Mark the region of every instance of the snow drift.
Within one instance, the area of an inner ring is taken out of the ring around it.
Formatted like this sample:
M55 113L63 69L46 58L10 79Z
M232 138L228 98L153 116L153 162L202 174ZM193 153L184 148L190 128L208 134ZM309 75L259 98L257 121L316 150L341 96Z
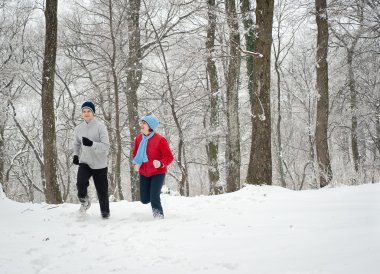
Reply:
M156 220L152 218L150 206L135 202L111 202L111 218L107 220L101 219L98 204L94 203L85 217L78 214L78 205L70 204L55 205L41 204L23 204L0 198L0 273L100 273L153 273L157 274L180 273L330 273L378 273L380 266L380 183L357 186L295 192L277 187L265 186L248 186L237 192L218 196L185 198L176 196L161 195L166 219Z

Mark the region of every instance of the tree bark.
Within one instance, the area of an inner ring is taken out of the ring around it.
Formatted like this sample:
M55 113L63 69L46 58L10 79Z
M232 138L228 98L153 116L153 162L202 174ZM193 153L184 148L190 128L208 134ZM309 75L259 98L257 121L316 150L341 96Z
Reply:
M254 51L261 54L263 57L254 59L254 70L253 77L254 81L251 99L252 125L252 139L249 164L246 182L249 184L272 184L272 167L271 144L271 123L270 88L270 63L272 40L272 32L273 16L274 0L267 1L265 0L257 0L256 13L256 25L257 29L256 39L254 47Z
M277 76L277 109L278 113L277 120L277 134L278 154L277 152L278 163L280 176L281 186L285 188L286 188L286 184L285 179L283 165L283 152L282 143L281 122L282 118L281 111L281 77L278 59L278 55L274 58L276 58L275 64L275 68Z
M318 29L317 42L317 70L317 81L316 85L319 98L317 104L317 117L315 135L316 143L317 159L319 167L319 173L320 187L323 187L329 184L332 178L332 173L329 154L327 130L328 131L329 102L328 81L328 65L327 61L328 49L328 38L329 40L326 0L315 0L316 14L316 20Z
M5 129L7 123L8 117L8 113L7 109L8 107L8 103L6 99L5 101L5 97L1 96L0 109L1 114L0 115L0 187L4 190L4 194L6 194L5 189L4 178L5 178L4 174L5 170ZM0 191L1 193L1 188Z
M379 101L376 108L375 118L374 118L376 122L376 130L375 145L377 149L379 152L380 154L380 99Z
M250 1L248 0L241 0L241 9L243 16L244 33L246 44L246 48L248 52L253 52L254 50L255 36L255 25L250 15ZM247 74L248 80L248 90L250 97L251 101L252 99L253 83L254 57L250 55L246 57Z
M347 58L348 60L348 73L349 81L350 97L351 119L351 140L352 154L355 171L358 172L359 170L359 162L358 137L358 132L357 127L358 129L357 114L357 92L355 86L355 82L353 66L353 54L354 54L353 50L349 49Z
M111 69L113 80L115 99L115 124L116 146L116 151L115 174L115 185L117 188L116 194L117 196L116 198L120 200L124 200L121 183L121 158L122 150L121 143L120 120L119 94L119 83L116 70L116 40L114 32L113 23L113 11L112 0L109 0L108 4L109 12L109 17L110 33L112 45L111 64Z
M130 137L130 141L132 146L136 137L140 131L139 123L138 104L137 91L139 87L142 75L142 66L141 59L142 57L140 39L140 26L139 21L141 4L140 0L128 0L129 6L127 10L128 34L129 48L127 60L127 66L126 70L127 78L126 91L127 101L128 117ZM135 172L131 163L133 158L132 149L130 151L130 161L129 168L130 166L131 189L132 201L140 201L140 196L139 175Z
M215 40L216 20L215 0L208 0L208 18L207 39L206 44L207 58L206 63L207 73L207 77L209 85L210 110L209 131L206 148L208 160L209 193L211 195L219 194L222 193L222 188L217 185L220 177L218 164L219 138L217 134L215 134L219 126L219 88L217 71L214 59L213 58Z
M113 128L112 123L114 111L113 113L113 101L111 87L108 75L107 74L106 83L105 93L99 92L99 98L98 102L99 106L102 110L103 116L107 130L110 142L110 148L109 157L111 163L108 168L108 179L109 183L108 192L110 196L113 195L113 201L117 200L116 199L117 193L117 187L115 177L114 167L116 166L116 151L117 151L114 140ZM96 89L101 90L95 82L92 83L98 88Z
M238 103L238 93L240 73L241 56L240 53L240 37L237 13L235 0L225 0L225 6L229 31L229 61L226 79L227 115L227 125L226 148L226 170L227 174L226 178L227 182L227 192L232 192L240 189L240 166L241 168L240 143L239 116L238 112L239 108Z
M286 188L286 184L284 172L283 158L282 137L281 124L282 120L281 107L281 66L283 59L279 59L282 51L282 44L281 25L283 21L282 17L284 9L283 10L280 3L278 8L281 10L277 12L277 49L274 44L274 65L276 73L277 79L277 121L276 128L277 148L278 146L277 154L278 170L279 170L281 186Z
M45 19L46 28L45 41L45 48L43 65L42 86L42 103L43 137L44 169L45 177L44 188L46 203L62 203L62 198L57 178L57 158L56 139L54 105L54 84L57 44L57 8L58 0L46 0Z
M5 187L3 186L4 182L4 173L5 167L4 169L5 159L5 155L4 151L5 147L5 140L4 136L5 124L6 119L5 118L3 122L1 119L0 124L0 185L4 191ZM4 116L3 113L4 113L2 110L2 117Z

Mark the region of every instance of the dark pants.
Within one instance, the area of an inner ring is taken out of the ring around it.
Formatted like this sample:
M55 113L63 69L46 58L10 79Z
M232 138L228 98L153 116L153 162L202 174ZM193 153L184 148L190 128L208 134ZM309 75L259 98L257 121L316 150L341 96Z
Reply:
M164 181L165 177L165 173L160 174L154 175L150 177L146 177L140 174L140 197L142 204L146 204L150 202L153 211L153 215L156 217L158 215L164 215L161 203L160 196L161 191Z
M80 164L79 167L77 177L77 182L78 198L81 200L87 196L87 189L89 185L89 180L92 175L97 193L98 198L101 212L109 213L108 185L108 181L107 176L108 168L98 169L92 169L86 164Z

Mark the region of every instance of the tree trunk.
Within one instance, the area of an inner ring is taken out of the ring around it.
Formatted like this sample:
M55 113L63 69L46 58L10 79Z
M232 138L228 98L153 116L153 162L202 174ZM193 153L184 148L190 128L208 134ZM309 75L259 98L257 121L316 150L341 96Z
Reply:
M63 193L63 201L67 201L68 198L70 194L71 186L74 185L75 187L75 184L73 184L71 175L69 172L67 175L67 187L65 187L65 191ZM70 170L70 169L72 165L72 160L71 153L66 153L69 155L66 155L65 160L65 172Z
M282 15L280 12L278 16L277 29L277 51L274 47L274 64L277 77L277 121L276 130L277 128L276 134L278 150L277 151L277 156L278 166L280 177L281 186L286 188L285 175L284 177L283 157L282 139L281 124L282 119L281 108L281 64L283 59L280 61L280 55L282 51L281 46L281 31Z
M374 118L376 121L376 132L375 143L376 147L380 154L380 101L379 99L376 109L375 118Z
M4 168L5 158L5 152L4 154L5 144L4 134L5 126L5 121L0 121L1 122L0 127L0 185L4 191L5 189L4 185L3 187L4 181L4 174L5 166ZM3 110L1 115L3 118L3 112L4 114Z
M218 163L219 138L217 134L215 134L219 126L219 88L217 71L214 59L213 58L215 37L216 25L216 19L215 0L208 0L208 18L207 39L206 43L207 57L207 76L210 95L210 108L209 131L206 148L208 160L209 193L211 195L219 194L222 193L222 188L217 185L220 177Z
M238 93L240 73L241 56L240 55L240 36L235 0L225 0L225 6L229 31L229 49L230 53L226 83L227 111L227 125L226 148L226 170L227 174L226 178L227 182L227 192L232 192L240 189L240 168L241 164L240 153L240 142L239 119Z
M347 57L348 63L348 72L349 84L350 96L351 120L351 142L353 159L355 171L357 172L359 171L360 157L358 147L358 129L357 131L358 126L357 117L358 113L357 104L357 94L355 78L353 64L353 58L355 51L356 46L361 35L363 31L364 11L364 7L360 4L357 5L358 10L357 14L359 18L359 24L360 22L359 28L356 32L353 38L354 38L352 44L348 49Z
M126 92L127 100L128 118L131 144L133 145L134 141L140 130L139 123L138 104L137 91L141 81L142 73L140 35L139 16L141 3L140 0L128 0L129 6L127 10L128 34L129 48L127 60L127 69L126 67L127 81ZM140 196L139 175L135 172L131 163L133 158L132 149L130 151L130 163L129 165L130 169L131 187L132 201L140 201Z
M254 72L253 76L254 80L252 96L251 95L252 129L252 139L248 172L246 182L250 184L272 184L272 168L271 145L271 119L270 96L270 63L272 39L273 10L274 6L274 0L257 0L256 13L256 22L257 32L254 51L263 55L262 57L254 59Z
M121 158L122 150L121 143L120 120L119 94L119 84L116 69L116 40L113 27L113 11L112 2L113 1L109 0L109 16L110 32L112 44L111 67L112 74L114 87L115 101L115 123L116 145L116 152L115 175L115 185L117 188L116 194L116 198L120 200L125 200L122 192L121 179Z
M3 102L0 102L0 150L0 187L4 190L4 194L6 194L5 191L5 186L4 181L5 175L4 177L5 167L5 135L4 137L5 129L8 117L8 110L7 112L8 104L6 98L2 96L0 97L2 101ZM0 190L1 193L1 189Z
M351 138L352 154L355 171L358 172L359 168L359 160L358 139L357 135L358 133L357 129L358 125L357 120L357 92L355 86L355 82L353 66L352 61L353 63L353 54L354 54L353 50L349 50L347 58L348 58L348 73L349 81L350 97L351 119Z
M310 183L310 188L314 189L318 188L318 170L317 166L315 162L315 138L314 138L312 130L313 126L313 118L314 110L312 114L312 112L314 104L313 99L310 93L309 92L308 101L308 121L307 125L308 133L309 156L309 160L311 164L313 173L313 179Z
M326 5L326 0L315 0L316 12L316 20L318 29L317 44L317 81L316 85L319 98L317 104L317 117L315 134L316 138L316 143L317 159L319 167L319 173L320 187L323 187L329 184L332 178L332 173L329 154L327 135L328 127L329 105L328 80L328 66L327 62L329 33L328 32L328 23Z
M180 135L178 146L178 164L181 171L181 177L179 190L181 196L189 196L189 191L188 176L186 158L185 150L184 145L182 129L180 129L179 132L179 137ZM180 125L178 119L174 114L173 116L177 126L177 128L180 128ZM174 111L174 107L172 107L172 115ZM173 98L172 96L172 101L174 101Z
M107 74L106 87L106 93L99 92L99 105L102 110L110 142L109 156L111 163L108 168L108 180L109 184L108 191L109 196L113 195L113 201L117 199L114 198L117 196L117 187L115 181L115 175L114 168L116 165L116 153L117 149L116 149L114 140L112 123L113 117L113 99L111 93L110 81ZM96 85L96 83L93 84Z
M54 82L57 45L57 5L58 0L46 0L45 18L46 22L45 47L43 66L42 85L42 107L43 129L43 142L44 164L44 168L45 178L44 187L46 202L55 204L62 203L62 198L57 179L57 159L56 138L55 125L54 102Z
M283 153L282 144L281 123L282 118L281 113L281 76L278 61L278 56L276 56L275 68L277 76L277 109L278 113L277 120L277 137L278 151L277 156L279 169L281 185L282 187L286 188L286 184L284 175L283 162Z
M255 33L255 25L250 15L250 1L248 0L241 0L241 9L243 16L244 34L246 43L246 47L247 51L252 52L254 51ZM252 55L250 55L246 57L247 74L248 80L248 90L250 97L250 98L252 102L253 80L254 61Z

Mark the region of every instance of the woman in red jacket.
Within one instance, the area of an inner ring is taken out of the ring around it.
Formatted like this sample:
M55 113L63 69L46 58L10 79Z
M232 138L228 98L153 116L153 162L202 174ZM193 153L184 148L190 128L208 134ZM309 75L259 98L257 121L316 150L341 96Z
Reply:
M154 217L163 219L164 215L161 203L160 196L161 190L164 183L165 175L167 171L167 167L173 160L173 156L166 139L161 135L156 132L159 123L157 119L154 115L147 115L142 118L140 125L141 129L141 133L135 138L133 150L133 162L135 170L140 174L140 199L143 204L151 203L153 214Z

